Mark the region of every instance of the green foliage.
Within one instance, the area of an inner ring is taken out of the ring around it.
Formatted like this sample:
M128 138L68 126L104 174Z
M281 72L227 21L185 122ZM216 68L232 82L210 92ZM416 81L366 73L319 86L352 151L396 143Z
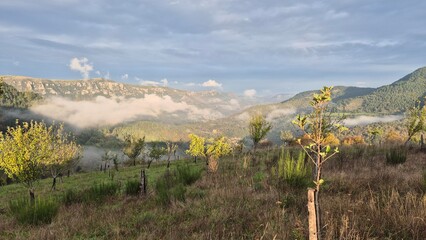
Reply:
M158 160L167 153L167 151L164 147L160 147L159 144L155 143L152 144L150 151L148 155L151 159L159 161Z
M155 189L158 202L163 205L167 205L173 201L186 201L185 193L187 192L186 187L191 184L196 182L201 176L201 170L198 166L185 165L181 165L177 167L176 171L167 171L161 176L157 180L155 184Z
M127 180L125 184L125 191L126 195L135 195L133 196L139 195L140 191L141 193L140 182L137 180Z
M0 166L10 178L14 178L23 183L24 183L27 188L33 189L33 182L41 177L44 162L52 157L52 153L51 140L53 131L53 127L47 127L44 123L32 122L29 123L25 122L21 125L18 124L16 127L9 127L6 133L0 135Z
M180 164L182 165L177 165L176 170L177 177L179 181L180 182L186 185L190 185L194 183L200 178L202 173L202 169L200 167L192 165L186 164Z
M272 173L277 177L280 182L283 182L293 187L300 188L307 187L310 183L310 170L309 166L305 162L305 152L299 151L296 159L290 152L290 151L283 148L278 161L277 166L272 168Z
M53 218L57 215L59 208L59 204L56 200L52 198L48 199L43 199L39 198L32 202L27 198L20 198L22 199L12 200L9 204L9 208L10 212L19 223L24 224L37 225L44 224L48 224L52 222Z
M268 133L272 128L272 124L268 122L263 115L257 114L259 115L255 115L250 119L249 126L249 133L252 140L254 144L254 151L255 151L258 144L261 140L265 138Z
M254 190L261 190L263 188L263 184L262 183L265 178L265 174L261 171L258 172L257 171L253 177L253 186Z
M103 201L106 197L115 195L119 192L120 188L120 183L118 182L102 182L104 183L96 184L94 185L82 193L82 200L85 202L95 202L99 203Z
M145 137L137 139L135 137L128 135L127 135L124 140L125 140L125 147L123 148L123 152L129 159L133 160L134 166L136 163L136 158L140 155L143 150L145 146Z
M188 154L194 157L205 157L205 138L198 136L194 134L189 134L190 141L189 148L186 152Z
M425 130L426 112L426 106L421 107L423 106L420 105L420 101L418 101L415 106L410 109L408 113L406 126L407 126L408 137L406 141L406 145L409 142L414 135L424 130Z
M23 92L25 93L20 92L13 87L7 84L3 81L3 78L0 78L0 107L26 108L30 106L35 102L41 99L41 96L35 93L29 92Z
M206 155L212 157L216 159L218 159L223 156L225 156L231 153L231 146L228 142L228 140L224 137L218 137L220 138L213 139L209 139L206 149Z
M407 149L404 147L393 147L395 148L391 148L386 154L386 163L389 164L394 165L403 164L405 161L406 163L407 155Z

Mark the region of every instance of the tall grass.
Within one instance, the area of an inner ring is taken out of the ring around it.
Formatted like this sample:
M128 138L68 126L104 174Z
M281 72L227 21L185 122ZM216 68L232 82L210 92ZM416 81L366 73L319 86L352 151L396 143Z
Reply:
M126 195L138 195L141 191L141 186L139 181L137 180L127 180L125 184L125 191Z
M390 149L386 154L386 162L389 164L393 165L402 164L406 162L407 156L407 150L405 147L401 146L402 147L395 147Z
M82 193L82 198L84 202L99 202L103 201L106 197L115 195L119 192L120 188L120 183L116 182L109 182L105 183L95 184L86 191Z
M47 224L51 223L54 218L57 214L59 209L59 203L53 198L45 199L39 198L32 202L27 198L20 198L22 199L13 200L9 202L9 208L10 212L17 221L22 224L29 224L34 225Z
M309 172L310 174L310 169L307 163L305 163L305 153L301 151L297 151L297 154L296 153L291 154L290 151L283 148L282 150L276 166L272 168L272 174L276 176L278 180L287 184L293 187L299 188L300 187L305 187L310 183L310 179ZM293 155L297 155L296 158Z

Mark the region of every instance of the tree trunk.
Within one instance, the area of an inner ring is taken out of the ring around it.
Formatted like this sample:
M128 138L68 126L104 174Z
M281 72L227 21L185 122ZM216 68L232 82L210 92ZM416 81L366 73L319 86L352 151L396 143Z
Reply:
M69 179L70 175L70 170L68 170L67 172L67 176Z
M54 176L53 178L51 190L55 191L56 189L56 178L58 177Z
M421 134L421 141L420 142L421 146L420 146L422 150L424 147L424 136L425 135Z
M316 202L315 196L316 190L311 188L308 188L308 212L309 234L309 240L318 240L319 238L317 226L317 215L316 208L315 204Z
M167 163L167 170L170 166L170 160L171 156L168 156Z
M143 169L141 170L141 174L140 185L141 195L146 195L147 191L147 186L146 177L145 170Z
M32 188L29 189L30 198L30 202L33 203L35 202L35 196L34 189Z
M196 163L197 159L196 155L194 158L194 163Z
M148 163L147 169L148 168L149 169L151 165L151 164L153 161L154 160L150 160Z
M136 166L136 158L133 158L133 166Z

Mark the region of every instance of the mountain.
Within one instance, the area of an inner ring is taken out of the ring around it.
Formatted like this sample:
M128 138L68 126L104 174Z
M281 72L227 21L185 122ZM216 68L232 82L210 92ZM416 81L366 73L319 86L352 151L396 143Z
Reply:
M394 114L403 113L413 106L417 100L422 100L426 95L426 67L418 69L395 82L389 85L386 85L378 88L372 92L366 95L354 97L341 102L341 104L348 112L361 112L381 114Z
M111 108L111 111L119 112L127 110L126 114L132 115L125 121L144 120L157 121L171 123L185 123L210 120L221 118L240 111L247 107L255 104L256 100L241 97L235 94L216 91L201 91L197 92L174 89L166 87L152 86L144 86L121 83L99 78L87 80L54 80L35 78L20 76L3 76L4 82L14 87L21 92L33 92L42 96L45 100L45 105L49 102L51 106L46 107L40 106L34 107L39 110L48 111L48 115L53 118L56 116L50 116L57 110L62 110L70 112L80 111L84 108L94 107L94 110L98 110L106 105L114 106L118 103L124 107ZM106 118L115 112L102 112ZM75 102L81 105L80 109L75 107ZM63 115L64 119L59 120L68 120ZM129 113L135 109L135 112ZM115 120L113 124L118 123Z

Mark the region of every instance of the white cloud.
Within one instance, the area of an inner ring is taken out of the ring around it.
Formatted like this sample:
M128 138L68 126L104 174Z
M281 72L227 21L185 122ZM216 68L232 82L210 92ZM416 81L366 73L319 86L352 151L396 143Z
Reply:
M127 73L121 76L121 80L128 80L129 76Z
M84 57L79 59L77 58L72 58L70 62L69 66L71 70L77 71L81 73L83 78L86 79L90 78L89 77L89 73L93 70L93 65L89 63L88 59Z
M403 118L405 116L401 115L396 115L380 116L368 116L362 115L364 116L360 116L353 118L346 119L343 121L344 125L348 126L365 125L378 122L391 122L399 120Z
M199 108L186 102L176 102L169 96L160 97L154 94L148 94L143 98L138 99L134 98L129 99L121 98L108 98L100 96L92 101L73 101L68 99L55 97L55 98L48 99L46 103L34 106L30 109L35 113L82 128L113 125L125 122L152 117L158 117L163 114L185 114L188 119L195 120L209 120L223 117L222 114L212 109L204 108Z
M146 86L162 86L166 87L168 85L168 81L167 79L163 79L159 81L144 80L136 77L135 79L138 80L141 85Z
M248 89L244 91L244 96L249 97L251 98L255 96L257 92L255 89Z
M202 83L201 86L206 87L211 87L218 88L222 87L222 84L218 82L215 80L210 79L210 80L207 81Z
M267 114L269 115L266 116L266 120L271 121L275 119L276 119L289 115L296 113L296 110L294 109L277 109Z

